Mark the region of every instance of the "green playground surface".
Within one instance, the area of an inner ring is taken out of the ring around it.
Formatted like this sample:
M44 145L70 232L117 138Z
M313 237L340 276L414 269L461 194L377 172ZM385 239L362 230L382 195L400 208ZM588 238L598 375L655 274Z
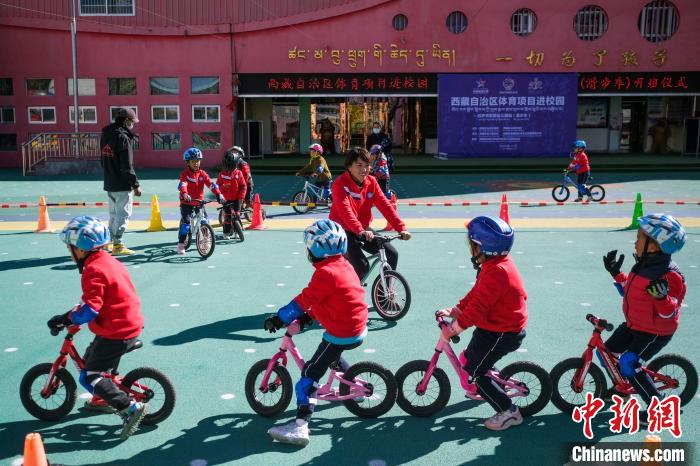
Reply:
M80 299L79 274L56 234L33 234L37 209L0 209L0 295L5 306L0 359L4 373L0 381L0 464L20 464L25 433L40 432L50 461L66 465L173 465L196 466L235 464L398 465L505 464L550 465L567 463L567 442L585 442L581 426L551 405L519 426L498 433L484 429L483 420L493 414L489 405L465 399L457 378L444 357L439 364L449 376L453 393L446 409L431 418L413 418L396 406L378 419L355 418L342 404L320 403L311 422L311 442L305 449L273 442L265 432L270 426L287 422L294 417L294 400L282 416L263 418L254 413L245 400L244 380L250 366L275 354L283 336L262 331L264 317L290 301L306 284L312 273L302 241L301 227L275 224L276 219L312 220L324 215L323 211L297 217L289 207L270 207L268 230L246 232L245 242L218 241L213 256L204 261L192 249L184 256L175 255L176 231L144 233L151 209L135 208L134 228L125 235L125 243L140 254L120 259L127 266L141 299L146 322L142 337L144 347L123 357L120 369L122 375L138 366L154 366L169 375L178 393L174 414L157 426L143 428L125 442L118 440L119 420L115 415L89 413L81 407L86 395L81 387L74 412L58 422L37 421L24 410L19 399L19 382L29 367L56 359L62 338L50 336L45 320L70 308ZM620 298L602 266L602 254L614 248L626 253L625 271L631 266L635 232L615 226L630 221L633 204L601 206L570 206L533 209L509 207L518 235L512 252L528 291L529 325L521 351L506 356L500 367L519 360L534 361L549 371L557 362L583 353L593 328L584 318L589 312L621 324ZM481 207L400 208L401 215L416 225L411 241L398 243L399 269L411 285L412 301L408 314L398 322L386 322L370 309L369 334L362 346L343 355L351 362L374 361L395 372L407 361L431 358L439 332L432 314L438 308L453 305L467 293L476 276L467 256L463 229L450 227L456 220L482 214L498 215L498 205ZM502 192L515 199L544 199L552 188L552 176L516 175L398 175L395 180L403 199L499 198ZM675 257L689 284L678 333L661 354L680 353L698 365L697 337L700 332L700 206L644 205L645 212L666 211L688 221L687 247ZM1 175L0 202L35 202L42 193L51 202L106 201L99 178L10 180ZM631 199L640 191L646 199L700 199L698 174L682 173L610 175L609 197ZM660 433L663 443L700 441L700 396L682 408L682 438L676 439L666 431ZM644 432L613 434L609 429L610 411L594 418L594 442L644 442ZM280 200L299 183L291 177L260 176L258 189L270 200ZM145 201L155 192L163 202L174 201L175 179L154 175L144 178ZM89 214L106 218L106 208L49 208L55 231L74 215ZM320 341L322 332L317 325L294 338L302 354L309 358ZM92 337L86 328L74 340L81 353ZM162 207L165 222L177 220L177 207ZM471 330L465 331L458 349L466 347ZM292 380L297 381L300 371L291 366ZM69 370L77 381L77 371L69 362Z

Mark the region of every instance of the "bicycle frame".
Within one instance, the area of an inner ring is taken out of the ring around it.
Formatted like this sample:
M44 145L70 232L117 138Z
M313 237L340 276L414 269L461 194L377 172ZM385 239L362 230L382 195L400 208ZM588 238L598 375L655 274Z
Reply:
M306 179L303 189L309 196L314 202L322 201L326 201L329 199L323 196L324 191L324 187L318 187L314 184L310 183L308 179Z
M363 286L367 285L366 279L368 278L377 266L381 264L379 271L383 285L386 290L386 279L384 273L385 270L392 270L388 262L384 245L384 243L380 238L378 252L369 256L370 266L367 273L362 280ZM390 241L399 237L398 235L386 238Z
M632 385L620 374L618 358L606 348L601 336L602 332L605 328L606 321L601 319L593 318L588 320L594 325L594 330L587 347L582 356L584 362L582 367L576 370L572 379L571 386L574 391L578 393L583 392L584 381L588 373L588 369L593 362L593 352L595 349L598 354L599 359L614 382L613 388L618 392L629 395L636 393ZM678 382L670 377L650 370L642 365L642 370L648 374L654 382L663 382L664 385L657 387L658 391L678 387Z
M73 361L78 371L82 371L85 366L85 362L78 352L73 342L73 338L82 328L77 325L71 325L66 328L67 332L61 347L59 355L53 363L45 384L40 392L43 398L50 398L51 392L57 388L55 385L60 381L54 376L59 369L66 368L68 357ZM138 381L134 382L133 387L140 389L140 392L125 387L121 384L122 378L116 372L116 367L110 372L103 372L103 376L113 380L117 387L136 401L148 401L150 389L146 386L139 383Z
M477 392L477 386L469 381L470 374L463 368L466 363L466 358L462 352L458 358L449 342L439 338L433 355L423 378L417 386L416 392L421 395L427 391L428 385L434 370L437 366L440 355L444 353L447 357L458 376L462 387L465 391L466 397L475 400L484 400ZM521 396L526 396L525 390L514 381L510 379L503 379L498 371L492 368L487 371L487 376L506 389L506 394L510 397ZM445 324L442 318L438 317L438 323L439 327Z
M327 401L342 401L356 398L360 396L371 396L367 388L360 383L343 379L343 372L337 371L331 367L327 382L319 386L314 396L319 399ZM277 365L279 360L282 365L286 367L288 362L287 353L288 351L299 369L303 369L305 362L301 354L293 341L292 336L301 332L298 321L294 321L287 328L278 352L269 361L265 374L261 380L260 389L262 392L266 392L270 377L273 373L273 369ZM350 389L347 395L340 395L339 388L333 387L333 383L336 379L342 384L348 385ZM356 378L360 382L365 382Z

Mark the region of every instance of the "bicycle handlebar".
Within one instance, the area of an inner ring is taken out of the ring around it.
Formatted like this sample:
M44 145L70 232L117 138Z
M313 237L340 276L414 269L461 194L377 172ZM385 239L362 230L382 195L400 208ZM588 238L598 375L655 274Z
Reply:
M614 329L614 325L608 322L604 319L601 319L596 316L592 314L587 314L586 319L588 321L595 326L599 328L603 329L607 331L611 331Z
M443 329L442 328L448 325L446 321L445 323L443 316L436 316L436 320L438 323L439 328ZM455 336L450 337L451 342L456 344L460 342L460 337L455 335Z

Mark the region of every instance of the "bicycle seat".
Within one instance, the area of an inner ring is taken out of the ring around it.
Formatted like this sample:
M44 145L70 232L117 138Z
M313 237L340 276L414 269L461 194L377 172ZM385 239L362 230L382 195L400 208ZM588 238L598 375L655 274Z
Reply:
M127 348L126 353L127 353L140 348L143 346L143 342L140 340L136 340L134 343Z

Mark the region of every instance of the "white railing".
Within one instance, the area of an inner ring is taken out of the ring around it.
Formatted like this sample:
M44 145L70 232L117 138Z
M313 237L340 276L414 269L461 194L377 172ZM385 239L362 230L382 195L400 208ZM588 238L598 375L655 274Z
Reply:
M98 160L101 154L99 143L100 141L100 133L43 133L22 144L23 176L31 173L35 166L47 160L65 160L69 159Z

